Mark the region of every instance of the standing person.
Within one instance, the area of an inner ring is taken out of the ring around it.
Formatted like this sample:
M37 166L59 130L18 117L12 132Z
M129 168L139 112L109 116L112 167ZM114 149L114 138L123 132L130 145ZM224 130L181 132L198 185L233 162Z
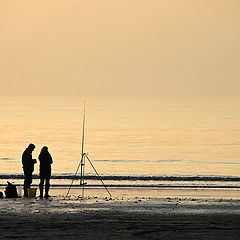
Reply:
M34 164L36 163L36 159L33 159L32 157L32 153L35 148L35 145L31 143L30 143L28 147L25 150L22 155L22 162L24 174L24 197L28 197L28 193L27 189L30 188L32 181L32 173L34 170Z
M50 185L51 171L51 165L53 162L52 158L49 152L48 153L48 148L49 147L45 146L41 149L40 155L39 153L40 169L40 182L39 186L40 192L40 198L43 198L44 180L46 180L45 187L45 198L48 198L49 196L48 192L49 192Z

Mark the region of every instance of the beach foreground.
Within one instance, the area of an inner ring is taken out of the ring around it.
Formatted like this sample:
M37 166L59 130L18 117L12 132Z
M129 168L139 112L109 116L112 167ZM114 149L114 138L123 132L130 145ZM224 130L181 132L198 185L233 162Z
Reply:
M113 199L97 197L88 197L83 201L77 196L72 195L66 198L59 195L46 199L32 198L0 199L0 234L1 239L129 239L226 239L239 239L240 233L240 200L236 199L208 198L148 197L117 198Z

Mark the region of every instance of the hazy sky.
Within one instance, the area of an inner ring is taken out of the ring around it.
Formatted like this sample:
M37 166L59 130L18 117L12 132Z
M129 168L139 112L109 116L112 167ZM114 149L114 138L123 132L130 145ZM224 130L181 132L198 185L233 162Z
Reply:
M170 95L189 95L240 96L240 0L40 0L0 0L0 95L34 95L48 94L57 95L62 94L73 95L141 95L165 96Z

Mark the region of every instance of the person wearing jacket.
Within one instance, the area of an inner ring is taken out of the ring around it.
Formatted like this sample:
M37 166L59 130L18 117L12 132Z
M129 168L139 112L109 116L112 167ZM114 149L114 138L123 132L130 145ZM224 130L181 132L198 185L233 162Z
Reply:
M32 157L32 153L35 148L35 145L31 143L30 143L28 147L25 150L22 155L22 163L24 175L24 197L28 197L28 190L26 189L30 188L32 181L32 174L34 170L34 164L36 163L36 159L33 159Z
M53 162L52 158L49 152L48 153L48 148L49 147L45 146L41 149L40 155L39 153L40 169L40 182L39 186L40 192L40 198L43 198L44 182L45 180L45 198L48 198L49 196L48 192L49 192L50 185L51 171L51 165Z

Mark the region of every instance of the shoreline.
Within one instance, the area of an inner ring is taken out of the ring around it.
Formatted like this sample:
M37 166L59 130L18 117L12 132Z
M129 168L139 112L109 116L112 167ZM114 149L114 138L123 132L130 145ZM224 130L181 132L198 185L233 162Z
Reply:
M116 187L107 187L113 198L119 198L123 197L128 198L142 197L147 198L169 198L167 197L176 198L184 198L182 197L191 198L196 198L209 199L213 198L220 199L229 199L240 200L240 188L217 188L207 187L203 188L195 187L190 188L186 187L139 187L129 187L125 186L120 188ZM109 197L108 192L103 187L90 187L88 186L84 188L84 196L88 197L95 196L102 198ZM69 189L69 187L63 186L50 186L50 195L57 197L62 197L66 196ZM71 196L77 196L82 195L82 188L79 186L73 186L68 194ZM23 185L18 186L16 185L20 198L23 193ZM36 198L39 196L39 190L38 185L33 185L30 187L37 188ZM0 186L0 190L5 196L4 192L7 185L3 186Z

